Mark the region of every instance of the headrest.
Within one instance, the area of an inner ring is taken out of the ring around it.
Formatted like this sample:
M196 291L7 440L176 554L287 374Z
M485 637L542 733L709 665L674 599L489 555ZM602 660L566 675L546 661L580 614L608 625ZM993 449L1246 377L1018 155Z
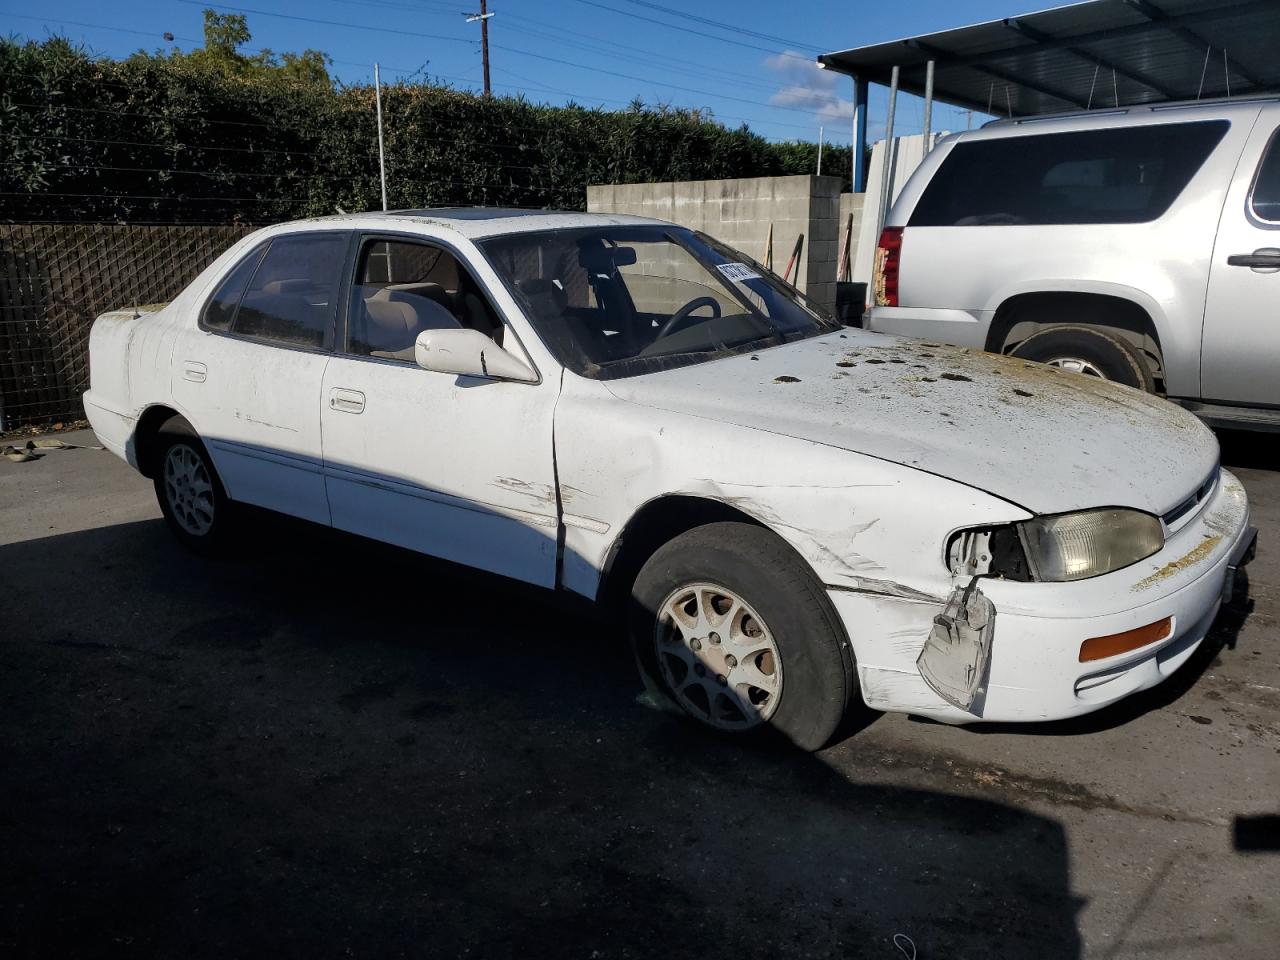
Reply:
M416 329L418 324L416 313L408 303L371 299L365 305L369 316L377 325L385 329L409 331Z
M439 283L423 282L421 283L411 283L389 284L379 290L373 295L375 299L386 300L394 300L399 299L398 295L408 295L426 298L446 306L448 305L448 294L445 288Z
M290 279L282 279L269 282L263 286L262 292L269 295L280 295L290 293L299 293L309 289L314 286L311 280L304 278L292 278Z
M633 247L610 247L601 245L595 240L583 242L579 249L579 264L590 271L597 272L611 272L613 267L632 265L637 262L637 253Z

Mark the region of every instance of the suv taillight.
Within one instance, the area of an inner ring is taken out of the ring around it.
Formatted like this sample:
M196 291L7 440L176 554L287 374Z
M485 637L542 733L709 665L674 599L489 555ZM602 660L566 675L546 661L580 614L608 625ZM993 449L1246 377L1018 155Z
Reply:
M880 236L875 255L873 286L875 306L895 307L899 305L899 273L904 229L900 227L886 227Z

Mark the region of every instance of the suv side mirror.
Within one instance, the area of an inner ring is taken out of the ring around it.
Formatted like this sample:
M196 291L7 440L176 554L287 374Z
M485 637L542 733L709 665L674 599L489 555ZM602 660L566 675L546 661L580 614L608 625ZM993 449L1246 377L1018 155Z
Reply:
M476 330L467 328L425 330L418 335L415 345L415 358L418 365L429 371L492 379L537 382L537 375L525 362L496 344L491 338Z

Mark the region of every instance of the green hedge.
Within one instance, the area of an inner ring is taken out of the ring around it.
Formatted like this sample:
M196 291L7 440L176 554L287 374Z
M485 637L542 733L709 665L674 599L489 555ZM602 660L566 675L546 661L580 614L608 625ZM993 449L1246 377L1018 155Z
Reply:
M16 221L143 222L261 222L376 208L380 205L373 87L300 82L288 76L232 76L192 58L140 54L122 61L97 59L59 38L39 42L0 41L0 218ZM465 203L582 209L587 184L803 174L815 170L816 143L771 143L745 127L730 129L694 111L636 106L623 111L537 105L520 98L480 96L425 82L385 85L383 95L390 204L392 208ZM849 152L841 147L824 155L824 172L848 180Z

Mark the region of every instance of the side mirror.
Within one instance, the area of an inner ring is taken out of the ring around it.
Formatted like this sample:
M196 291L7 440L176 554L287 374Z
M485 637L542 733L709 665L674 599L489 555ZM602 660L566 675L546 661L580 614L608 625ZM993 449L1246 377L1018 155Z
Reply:
M428 329L418 335L415 345L415 358L418 366L430 371L483 378L535 382L538 376L525 362L496 344L490 337L470 328Z

